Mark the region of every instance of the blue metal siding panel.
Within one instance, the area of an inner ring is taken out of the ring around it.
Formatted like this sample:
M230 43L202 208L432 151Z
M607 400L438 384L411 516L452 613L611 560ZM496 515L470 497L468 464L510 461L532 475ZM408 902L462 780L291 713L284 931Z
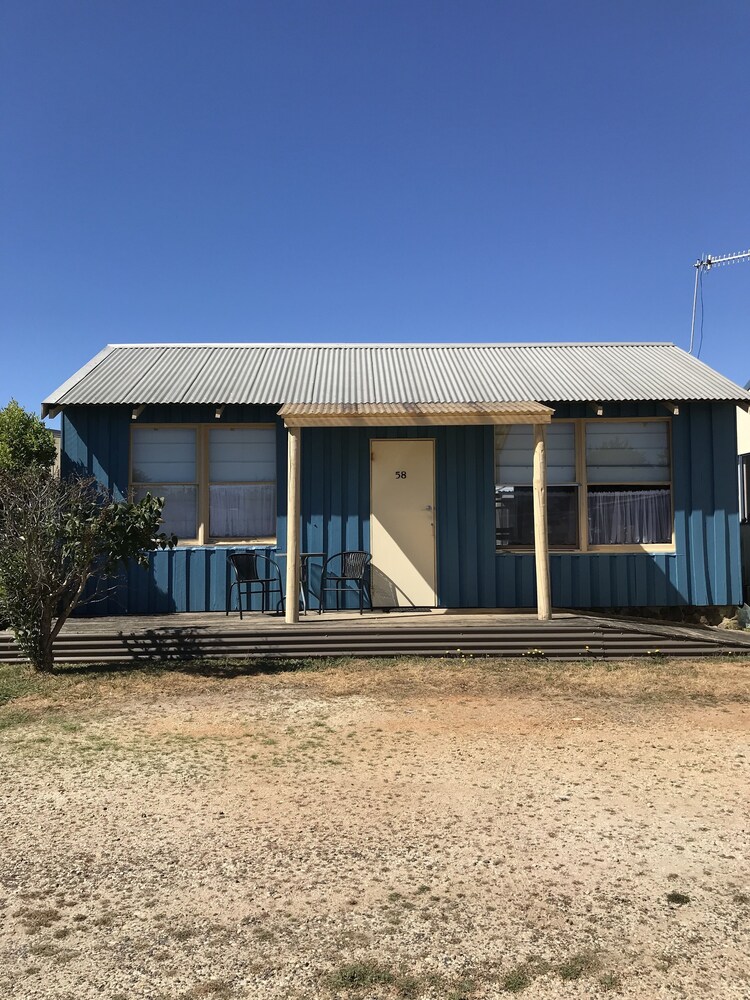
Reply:
M707 532L711 518L713 469L711 447L710 409L704 406L693 406L690 413L690 434L686 458L689 462L691 503L688 515L688 549L690 564L690 590L688 599L690 604L703 605L710 603L710 581L708 576L707 547Z
M461 607L461 538L453 517L458 518L459 502L459 457L460 451L459 428L449 427L442 431L442 445L436 458L436 533L438 553L438 601L442 607Z
M669 581L668 572L668 560L666 555L658 554L653 557L655 576L653 583L653 595L649 603L655 606L663 606L667 604L668 585Z
M208 551L204 548L186 550L187 571L189 575L188 590L188 610L192 612L199 612L205 609L209 577L208 572Z
M572 606L583 607L588 607L592 606L593 594L596 592L592 583L592 578L591 573L583 571L586 557L581 555L574 555L570 557L572 572L572 578L574 587L573 596L573 602Z
M369 497L366 506L361 492L364 485L360 482L359 472L358 453L363 446L368 448L368 443L361 440L358 430L355 434L348 434L345 446L344 459L347 476L348 492L347 500L343 506L344 530L344 543L341 548L348 550L359 550L361 546L361 534L359 526L362 521L362 509L369 509Z
M63 475L75 474L93 476L115 495L118 500L127 495L129 468L129 436L130 414L126 407L82 407L63 410L62 419L61 450L61 470Z
M462 537L461 553L462 557L460 578L461 586L461 603L465 606L476 607L478 603L478 568L477 507L477 485L481 486L482 479L477 477L477 467L475 443L477 434L473 433L462 434L463 439L457 476L460 485L459 494L459 507L454 513L457 522L456 526Z
M670 564L668 594L674 600L667 600L667 604L690 604L692 600L692 583L690 562L688 556L690 549L690 512L693 506L692 487L692 469L694 465L691 444L693 413L690 407L684 407L679 416L672 420L672 470L675 546L679 558L669 560Z
M728 556L727 533L728 519L726 490L722 488L726 481L714 474L714 492L711 523L712 530L709 535L709 558L712 564L710 575L713 581L713 591L714 603L721 604L727 603L729 590L728 571ZM714 413L712 421L712 460L716 469L726 460L723 453L723 446L726 435L720 413ZM734 422L736 427L736 417Z
M287 527L287 472L288 450L288 436L286 430L281 423L277 429L276 441L277 445L276 455L277 465L277 546L280 551L285 551L286 547ZM303 431L303 462L305 457L304 436ZM303 489L304 487L304 466L303 468Z
M183 548L178 548L172 553L171 566L172 573L171 578L171 596L175 612L187 612L189 604L188 599L190 571L190 563L187 550Z
M736 415L731 407L713 406L714 432L714 462L715 466L714 521L716 532L715 544L717 560L714 572L717 586L721 588L717 593L718 604L738 604L742 602L741 574L741 550L739 520L739 499L736 475L730 476L725 473L728 468L736 469L737 439Z
M495 554L496 536L494 496L495 490L494 427L483 427L482 432L482 446L480 470L482 476L480 497L484 498L489 496L492 500L489 504L485 501L476 504L478 512L477 520L480 527L478 542L480 557L480 606L484 608L496 607L497 598L495 584L495 565L497 558Z

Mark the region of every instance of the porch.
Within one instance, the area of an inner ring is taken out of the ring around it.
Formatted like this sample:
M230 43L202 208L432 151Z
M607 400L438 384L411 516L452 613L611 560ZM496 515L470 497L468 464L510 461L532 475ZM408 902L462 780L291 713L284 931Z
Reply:
M488 427L524 425L533 429L533 544L537 619L544 623L552 618L547 511L547 450L545 430L552 420L553 408L533 400L522 402L463 403L311 404L287 403L277 411L287 431L286 596L298 593L304 577L302 570L302 430L391 428L406 429ZM368 520L370 532L370 599L373 607L436 608L443 602L438 597L436 511L438 470L433 439L367 441L370 461ZM286 624L299 623L299 603L286 599Z
M219 658L280 659L347 656L518 657L561 659L616 658L661 655L692 656L750 654L750 635L694 626L611 618L559 610L550 621L539 621L536 610L504 612L432 609L366 613L332 612L303 616L298 624L289 625L280 615L250 613L241 621L236 613L228 617L214 613L79 618L68 620L56 642L54 652L59 662L129 663ZM18 661L22 659L10 633L0 631L0 661Z

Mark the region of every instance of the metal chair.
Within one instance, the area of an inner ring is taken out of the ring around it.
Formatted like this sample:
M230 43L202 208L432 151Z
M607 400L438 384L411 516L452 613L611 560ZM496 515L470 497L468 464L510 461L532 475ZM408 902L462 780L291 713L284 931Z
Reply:
M367 552L358 550L337 553L328 558L323 566L321 578L319 614L325 610L325 594L332 591L336 593L336 611L340 610L340 595L350 590L349 584L354 584L359 593L359 610L362 615L364 608L365 589L371 604L368 581L368 573L371 557Z
M263 614L267 609L267 600L273 592L278 594L282 613L284 612L284 599L281 574L277 561L262 553L251 551L229 554L229 560L236 578L230 585L227 596L226 615L230 613L233 588L238 587L238 606L241 621L243 617L243 587L246 600L252 601L253 584L261 584L261 610Z

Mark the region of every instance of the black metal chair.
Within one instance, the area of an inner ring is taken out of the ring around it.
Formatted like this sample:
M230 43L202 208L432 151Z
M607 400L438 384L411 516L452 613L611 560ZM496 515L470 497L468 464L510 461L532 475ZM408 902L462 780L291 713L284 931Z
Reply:
M340 610L342 593L350 592L352 583L358 591L360 615L363 613L365 592L371 605L368 576L371 557L366 551L353 550L337 553L328 558L323 566L321 577L319 614L325 610L326 592L336 592L336 610Z
M230 585L227 596L226 615L230 612L234 587L238 588L238 606L241 621L243 616L243 588L249 611L252 599L253 585L259 584L261 588L261 612L265 613L270 595L278 592L281 609L284 613L284 600L281 573L278 563L270 557L262 553L251 551L229 554L229 560L236 578Z

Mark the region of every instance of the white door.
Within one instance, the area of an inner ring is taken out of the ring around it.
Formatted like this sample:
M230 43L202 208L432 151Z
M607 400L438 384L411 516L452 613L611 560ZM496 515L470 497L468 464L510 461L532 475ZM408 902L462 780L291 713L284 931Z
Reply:
M435 496L434 440L430 439L371 440L371 520L372 602L375 607L409 606L434 607L436 603Z

